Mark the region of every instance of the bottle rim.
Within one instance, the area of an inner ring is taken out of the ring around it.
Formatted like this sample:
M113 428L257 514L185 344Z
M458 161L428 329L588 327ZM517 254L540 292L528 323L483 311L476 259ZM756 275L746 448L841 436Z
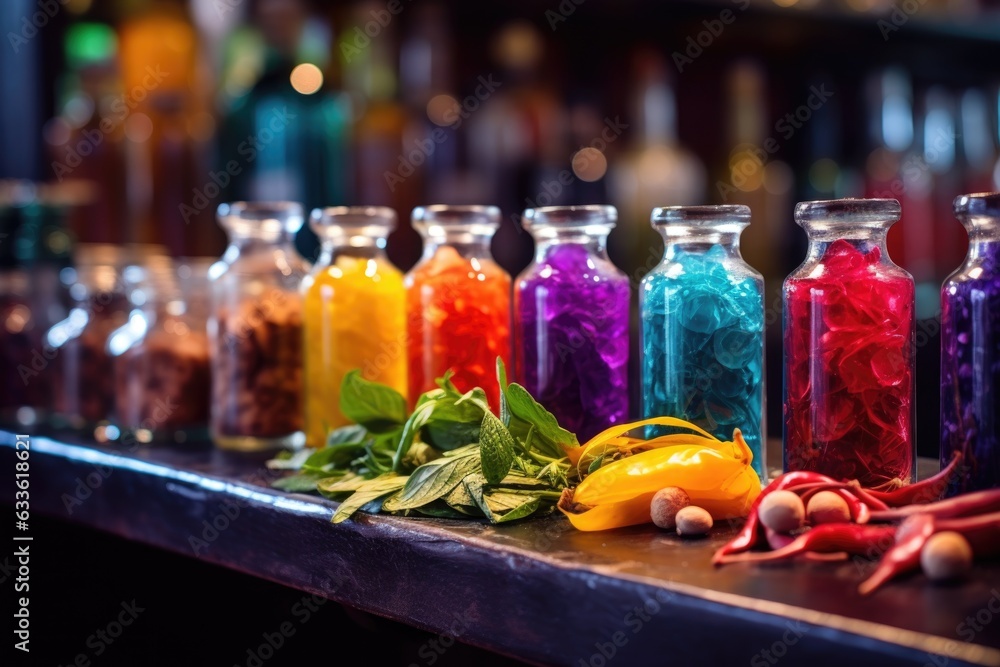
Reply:
M651 226L656 227L670 225L704 226L709 227L722 224L738 224L747 227L751 221L751 209L745 205L703 205L701 206L670 206L653 208L650 219Z
M1000 192L983 192L960 195L953 200L953 209L956 216L961 218L969 216L984 217L1000 217Z
M883 198L845 198L843 199L806 201L797 203L794 210L794 219L798 224L807 226L812 223L819 223L823 225L848 226L854 225L871 226L887 226L899 220L901 213L899 200Z
M340 232L347 232L352 231L361 232L367 228L374 232L387 233L397 229L397 213L392 209L385 206L335 206L313 209L310 215L310 227L319 235Z
M529 230L535 227L551 225L566 228L573 228L599 226L615 228L618 217L618 212L615 206L608 205L576 205L572 206L549 206L525 209L522 219L522 226Z
M480 225L499 226L501 217L500 209L496 206L488 205L453 205L435 204L415 207L411 215L411 221L415 224L432 224L442 226L457 226L473 224Z
M220 204L217 209L217 218L220 224L228 229L235 226L250 227L258 229L263 233L283 232L296 233L304 224L303 209L301 203L288 201L237 201ZM256 223L251 226L246 223Z

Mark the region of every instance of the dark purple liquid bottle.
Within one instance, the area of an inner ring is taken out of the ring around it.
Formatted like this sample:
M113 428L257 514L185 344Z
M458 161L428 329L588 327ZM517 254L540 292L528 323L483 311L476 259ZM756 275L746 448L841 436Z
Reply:
M528 212L525 223L538 243L535 261L517 278L514 295L515 345L518 379L541 404L552 412L562 426L575 434L582 443L611 425L624 422L628 417L628 382L627 378L630 286L628 278L611 263L605 252L605 238L614 225L616 214L612 207L594 206L544 209Z
M957 472L949 482L948 495L1000 486L1000 451L997 446L1000 403L1000 265L1000 194L959 196L955 201L955 213L969 233L970 247L965 263L946 280L942 288L941 373L941 463L946 466L955 451L962 451L963 459Z

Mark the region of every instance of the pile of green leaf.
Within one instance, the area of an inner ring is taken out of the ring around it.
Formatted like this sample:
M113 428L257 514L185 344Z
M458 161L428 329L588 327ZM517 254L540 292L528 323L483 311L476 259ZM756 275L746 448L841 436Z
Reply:
M356 424L332 430L325 448L284 454L268 463L271 468L298 471L273 483L275 487L288 491L303 492L316 491L342 503L332 519L334 523L345 520L358 511L454 518L480 517L499 524L553 510L573 472L562 446L578 446L577 437L559 426L554 416L542 407L521 385L507 382L504 364L498 359L497 375L501 393L500 418L491 412L481 387L461 394L451 381L451 373L437 380L438 388L421 395L413 412L408 414L405 398L389 386L366 381L354 370L342 380L341 411Z

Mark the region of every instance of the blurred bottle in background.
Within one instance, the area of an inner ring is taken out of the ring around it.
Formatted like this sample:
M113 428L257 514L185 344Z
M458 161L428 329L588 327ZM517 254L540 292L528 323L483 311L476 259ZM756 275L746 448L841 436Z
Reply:
M118 61L118 38L112 27L102 23L86 21L69 26L63 39L67 70L57 83L58 114L44 125L43 138L48 153L51 175L57 182L87 181L93 189L91 203L74 211L68 223L75 237L90 243L120 243L126 241L126 163L124 143L124 123L130 113L129 100L123 93Z
M311 18L302 0L260 0L255 6L252 20L262 36L264 55L261 72L247 93L235 99L221 124L215 170L228 182L217 199L207 206L212 210L223 201L289 201L303 203L307 209L346 202L350 196L352 179L350 165L349 135L351 114L349 98L327 87L324 71L331 45L329 32L322 24ZM300 236L296 245L308 256L315 254L304 249L312 245ZM243 48L254 48L253 40L236 36ZM252 60L242 60L242 68L252 69Z
M867 197L899 199L902 207L901 221L889 230L887 242L888 253L893 261L911 273L918 285L934 280L933 191L932 173L923 153L923 132L917 131L921 124L915 120L912 90L908 74L897 67L875 72L869 79L867 87L869 111L869 133L873 148L868 154L865 165L865 192ZM918 299L918 319L922 310Z
M706 194L706 170L700 159L677 143L677 102L665 62L661 53L643 49L633 55L634 80L629 107L630 140L626 150L611 168L610 184L614 203L620 210L619 228L609 239L609 252L618 264L635 282L647 271L657 264L662 254L662 241L648 223L652 209L659 206L704 204Z

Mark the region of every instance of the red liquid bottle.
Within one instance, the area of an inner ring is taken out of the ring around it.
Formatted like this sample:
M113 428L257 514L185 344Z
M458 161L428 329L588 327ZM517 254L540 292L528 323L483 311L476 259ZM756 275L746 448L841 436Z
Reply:
M805 262L784 281L784 470L812 470L840 479L857 479L867 487L897 480L908 484L915 476L914 405L914 281L909 274L891 262L886 252L886 231L900 216L900 203L891 199L848 199L800 203L795 207L795 221L806 230L810 244Z
M406 276L409 371L409 398L414 403L422 393L436 388L435 380L450 370L454 373L453 382L463 392L480 386L485 391L492 409L499 410L499 394L496 376L496 360L499 355L508 363L510 356L510 278L491 256L490 241L500 222L500 210L491 206L441 206L416 207L412 217L413 225L424 238L424 251L421 259Z

